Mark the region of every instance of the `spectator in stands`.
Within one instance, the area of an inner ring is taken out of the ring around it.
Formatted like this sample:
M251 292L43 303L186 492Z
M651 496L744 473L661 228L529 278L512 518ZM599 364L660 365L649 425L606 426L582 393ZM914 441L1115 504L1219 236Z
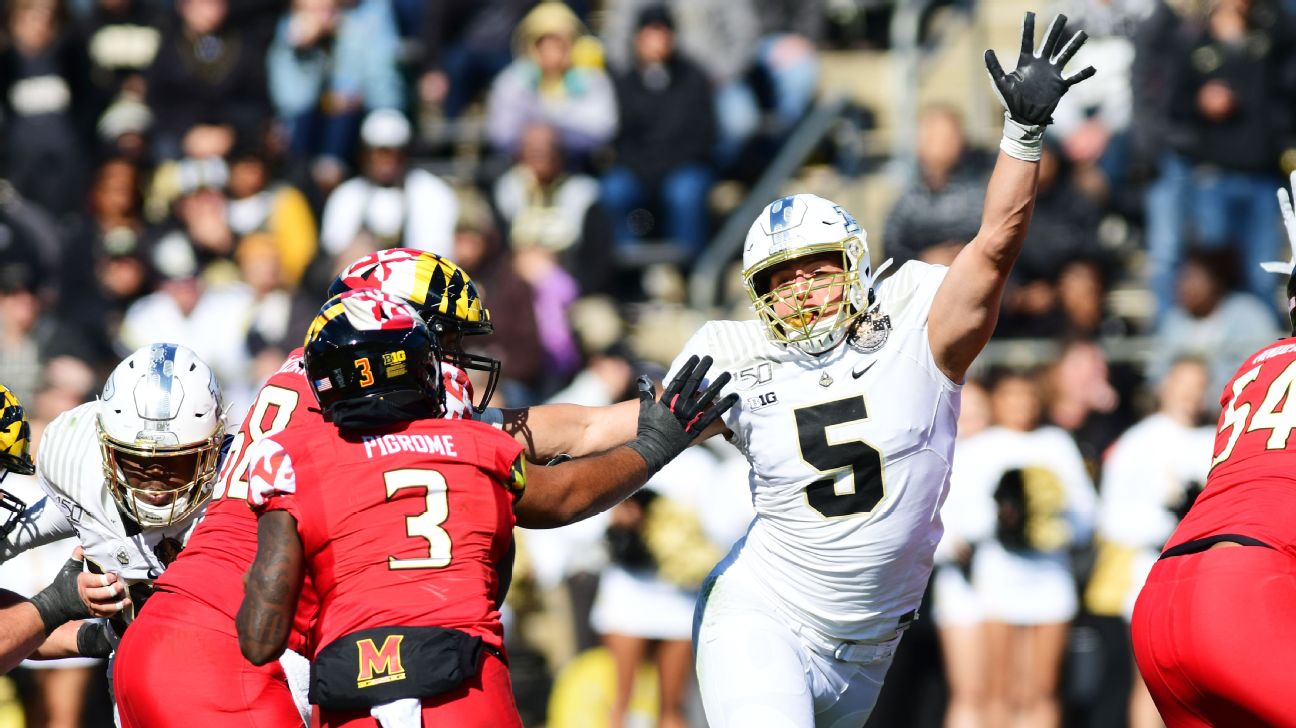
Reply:
M25 196L57 218L72 213L81 206L88 173L86 159L97 113L89 86L89 65L83 41L72 32L66 6L61 0L13 0L5 8L6 42L0 49L0 113L3 119L4 174Z
M375 238L379 248L403 246L449 256L458 213L458 202L450 186L428 171L408 168L406 150L411 138L411 127L404 115L393 109L378 109L367 115L361 128L360 175L345 182L332 192L324 206L321 233L322 248L332 257L349 260L372 251L350 250L359 235L367 233Z
M155 152L160 159L175 159L183 155L182 145L184 138L195 133L253 137L270 111L266 87L265 48L252 43L234 24L227 22L227 0L177 0L177 16L163 35L162 43L147 74L148 104L155 116L153 139Z
M241 418L243 409L250 405L250 360L245 344L249 322L246 292L226 284L211 285L201 278L200 258L196 245L180 230L171 230L150 247L149 261L156 284L156 291L139 299L126 312L119 335L119 345L129 351L153 341L169 341L191 348L214 370L235 416Z
M288 353L299 345L303 333L319 310L317 297L304 295L285 285L279 244L274 235L266 232L254 232L241 239L236 255L240 273L241 286L245 292L249 323L245 345L248 355L252 357L250 381L262 382L279 369Z
M423 49L419 96L424 103L439 106L442 116L454 120L489 86L492 79L509 64L511 58L510 39L513 31L531 3L530 0L444 0L425 5L421 39Z
M1097 256L1079 255L1063 265L1058 277L1056 286L1058 305L1061 321L1060 325L1065 336L1083 339L1093 339L1125 336L1133 333L1133 325L1111 313L1107 304L1108 280L1110 275L1108 262Z
M224 189L228 181L228 168L222 159L211 157L203 159L184 159L173 165L177 195L171 203L171 214L160 226L154 237L165 237L173 232L179 232L188 243L192 244L201 275L227 282L236 277L232 262L238 237L230 225L227 212L227 200Z
M887 255L895 259L897 265L913 259L947 264L976 233L983 203L986 171L980 154L967 148L961 117L951 106L931 106L920 114L917 135L918 176L895 203L887 219L882 239Z
M976 544L989 534L988 526L994 522L992 501L968 487L961 487L964 476L969 475L965 461L966 443L974 443L977 437L991 426L992 416L988 392L979 381L968 379L963 388L949 494L941 507L941 517L945 530L934 556L936 564L932 580L933 615L937 626L949 696L944 723L947 728L978 728L984 724L988 695L986 616L969 579Z
M284 181L272 178L268 153L258 148L249 147L236 151L230 163L226 208L226 217L231 230L240 240L257 233L266 234L278 253L278 268L282 284L291 290L298 285L317 251L318 237L314 216L304 194Z
M753 0L669 0L669 6L678 25L678 44L683 54L700 64L713 87L717 136L715 160L722 169L735 162L746 144L757 131L761 121L758 103L747 78L756 58L760 27ZM634 36L641 10L646 6L660 4L661 0L614 0L608 4L604 37L610 64L615 70L628 71L634 64Z
M496 180L493 190L493 203L507 228L509 241L515 249L537 245L556 254L563 268L575 278L584 293L604 292L608 288L612 273L611 248L611 227L607 213L599 202L599 183L589 175L565 172L557 131L552 127L539 123L527 126L518 150L517 163Z
M1088 543L1095 504L1095 490L1072 438L1060 428L1041 425L1042 403L1037 375L1003 371L993 378L990 386L993 427L962 443L960 485L984 504L977 512L995 514L993 523L967 528L969 533L983 533L972 559L972 584L985 615L987 643L987 725L1057 726L1061 717L1057 693L1068 626L1079 609L1068 549Z
M1168 372L1173 362L1186 356L1198 357L1206 361L1210 374L1210 384L1207 389L1207 398L1217 398L1236 369L1237 363L1263 344L1281 335L1274 322L1271 307L1247 292L1230 291L1231 273L1235 268L1230 251L1194 251L1189 253L1179 272L1176 305L1166 315L1156 332L1147 374L1150 381L1159 382Z
M760 38L756 54L757 87L762 86L769 98L767 103L773 110L782 132L786 132L806 113L814 99L819 78L819 63L816 48L823 36L826 22L826 2L822 0L755 0L755 9L760 25Z
M640 11L633 40L633 63L615 76L618 117L622 120L615 140L616 164L603 178L602 200L610 213L617 241L625 244L649 231L631 228L631 212L649 205L659 210L664 223L655 226L656 237L664 236L685 246L693 259L702 252L708 237L708 192L712 182L710 162L715 136L715 120L711 103L712 91L701 69L677 48L673 14L665 5L647 5Z
M1063 0L1057 9L1069 18L1068 25L1085 30L1089 38L1071 62L1093 66L1099 70L1097 83L1065 98L1055 112L1051 131L1061 142L1067 159L1075 166L1081 188L1096 199L1109 200L1120 209L1127 207L1119 193L1125 180L1130 159L1130 127L1133 114L1133 67L1135 55L1134 39L1140 25L1153 11L1157 0Z
M1277 174L1285 140L1286 120L1296 92L1296 73L1292 73L1293 32L1289 18L1276 6L1263 0L1220 0L1211 4L1202 25L1185 24L1176 36L1180 41L1165 58L1171 69L1168 100L1169 140L1173 155L1162 167L1168 185L1178 179L1186 180L1187 194L1170 190L1148 197L1148 236L1152 281L1161 314L1171 306L1173 274L1182 254L1186 220L1199 243L1207 247L1236 246L1245 289L1267 301L1274 292L1272 277L1259 268L1259 263L1270 259L1278 248L1279 232L1273 214L1273 190L1278 184Z
M1056 141L1049 139L1045 143L1039 166L1037 198L1030 228L1013 275L1022 280L1055 280L1066 262L1082 255L1094 256L1100 253L1097 234L1100 211L1075 184L1072 165Z
M404 93L398 67L399 40L389 3L352 0L294 0L291 11L281 20L269 52L269 88L277 114L286 127L294 154L314 160L312 176L327 192L341 182L353 153L358 127L366 110L399 108L404 106Z
M1104 350L1096 341L1082 339L1073 339L1064 343L1055 360L1048 365L1041 382L1046 402L1045 417L1047 422L1066 431L1074 441L1091 473L1098 472L1102 457L1107 449L1132 422L1127 413L1128 406L1121 392L1113 382L1113 373Z
M453 248L449 256L473 278L490 310L505 312L492 318L496 332L479 343L485 348L484 353L502 362L502 378L499 387L505 400L514 406L535 401L535 393L541 389L546 377L546 355L534 304L536 293L531 286L514 268L512 257L503 247L488 210L484 204L466 204L455 231Z
M515 59L494 81L488 97L486 128L488 140L499 150L512 153L516 149L528 124L535 122L547 123L558 130L564 152L582 156L610 140L617 127L615 94L610 80L601 68L575 63L573 49L585 31L578 18L561 2L548 0L539 4L524 17L516 32Z
M37 295L38 280L36 271L27 264L12 262L0 263L0 375L8 388L22 400L31 401L41 380L41 369L47 355L44 349L48 339L48 324L41 330L43 306Z
M1098 551L1094 572L1084 596L1092 612L1131 619L1135 599L1166 541L1205 483L1214 447L1214 426L1203 425L1203 403L1209 395L1207 367L1198 359L1175 360L1157 390L1158 410L1126 431L1108 453L1102 468L1102 487L1097 525ZM1158 728L1163 725L1138 670L1134 669L1128 716L1131 728Z
M111 367L120 357L113 347L121 319L127 307L146 292L148 273L144 256L144 243L148 230L143 219L139 169L127 159L113 158L102 163L95 174L86 211L68 236L68 258L85 264L63 266L59 310L60 317L82 332L90 351L89 361L94 365Z
M123 97L108 107L100 117L96 130L99 151L106 158L119 156L139 164L146 163L150 151L148 137L154 118L152 113L143 101Z
M155 5L141 0L95 0L85 26L86 44L91 63L91 81L100 107L106 107L123 96L142 102L147 96L145 74L157 53L161 43L161 29L164 22Z
M726 552L708 536L703 523L704 490L696 487L699 482L715 483L716 460L707 448L695 447L682 454L639 491L611 510L606 534L612 563L602 571L591 615L592 627L600 634L615 663L616 691L608 726L625 726L639 667L651 657L657 669L657 725L666 728L686 728L689 724L684 711L687 686L692 682L692 659L691 638L694 606L703 578Z

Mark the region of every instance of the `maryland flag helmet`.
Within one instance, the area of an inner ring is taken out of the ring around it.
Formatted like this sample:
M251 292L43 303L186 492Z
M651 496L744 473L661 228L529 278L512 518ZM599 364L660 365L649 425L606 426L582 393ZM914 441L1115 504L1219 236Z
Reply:
M465 271L448 259L429 252L406 248L392 248L376 252L356 260L338 275L327 291L330 299L349 290L376 289L404 300L417 311L433 335L439 339L442 361L462 369L488 373L487 384L472 407L480 413L492 397L502 366L497 359L463 351L463 337L488 335L493 332L493 324L476 285Z
M310 326L304 345L304 364L308 381L327 419L343 429L367 429L425 417L440 417L444 411L444 389L436 340L414 308L401 299L376 289L348 291L327 301Z
M30 455L30 427L23 407L15 395L3 385L0 384L0 446L0 480L8 471L31 476L36 470Z

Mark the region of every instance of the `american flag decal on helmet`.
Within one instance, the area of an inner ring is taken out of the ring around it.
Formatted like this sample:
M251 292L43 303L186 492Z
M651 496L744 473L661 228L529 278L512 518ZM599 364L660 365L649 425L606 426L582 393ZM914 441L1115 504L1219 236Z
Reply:
M322 392L330 390L333 388L333 384L329 378L326 377L321 379L315 380L315 388L318 392Z

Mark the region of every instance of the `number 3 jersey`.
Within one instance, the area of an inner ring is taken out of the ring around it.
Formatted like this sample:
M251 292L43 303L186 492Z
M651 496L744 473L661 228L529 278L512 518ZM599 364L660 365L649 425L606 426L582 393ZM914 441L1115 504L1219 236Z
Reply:
M918 607L933 564L933 552L943 533L938 511L948 489L960 390L934 363L926 327L932 300L948 268L910 261L876 288L879 306L844 342L818 357L770 343L759 322L710 321L693 336L671 369L693 355L714 357L713 372L729 371L734 379L725 392L738 392L740 400L724 417L734 443L748 459L755 518L737 554L793 619L840 640L868 640L893 632L898 618Z
M513 503L525 484L521 444L487 424L463 420L428 419L380 431L342 435L322 420L311 426L292 428L259 441L249 452L249 499L257 511L282 510L294 516L319 602L319 612L311 635L317 649L358 630L389 626L435 626L453 628L484 639L487 644L502 650L503 631L498 610L511 566Z
M1296 556L1296 491L1293 487L1293 475L1296 471L1296 450L1289 445L1296 419L1296 338L1285 338L1256 352L1244 362L1221 393L1221 412L1206 486L1166 544L1167 548L1211 535L1226 534L1250 536Z
M292 351L278 371L266 382L235 436L219 472L212 499L182 553L156 583L156 588L185 596L191 602L208 606L214 612L208 626L236 636L234 620L244 594L243 579L255 556L257 544L257 521L248 504L248 458L251 446L263 438L289 428L312 427L324 424L314 395L305 376L301 348ZM307 639L315 611L314 591L308 586L301 595L288 648L303 655L312 654ZM459 370L443 364L447 392L453 416L466 416L472 411L462 403L472 400L466 376Z

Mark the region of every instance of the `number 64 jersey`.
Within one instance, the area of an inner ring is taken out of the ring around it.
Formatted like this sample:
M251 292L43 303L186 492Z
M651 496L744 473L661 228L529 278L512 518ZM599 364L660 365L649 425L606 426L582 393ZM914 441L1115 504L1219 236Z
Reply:
M752 496L757 516L729 558L742 560L792 619L838 640L871 640L893 633L898 619L918 607L932 568L933 552L943 532L939 511L948 489L961 389L936 366L928 340L927 323L933 297L948 268L910 261L876 288L880 306L868 317L863 317L847 340L819 356L770 343L759 322L709 321L690 340L671 370L692 355L711 355L715 371L730 371L739 401L724 417L734 443L749 461Z

